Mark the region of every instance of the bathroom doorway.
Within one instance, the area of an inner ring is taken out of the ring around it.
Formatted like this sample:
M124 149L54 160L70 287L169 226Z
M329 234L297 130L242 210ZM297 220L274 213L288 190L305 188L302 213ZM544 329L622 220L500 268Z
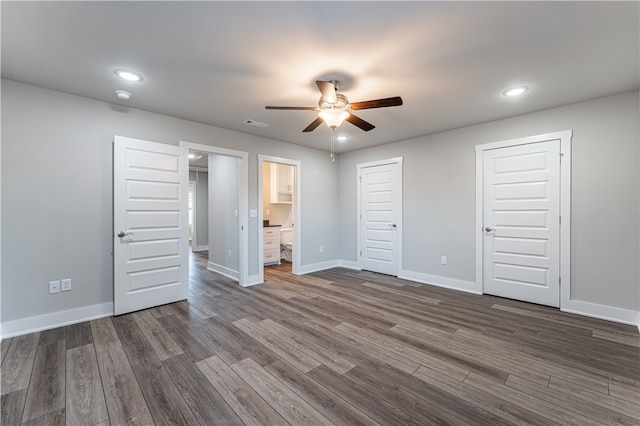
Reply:
M273 266L290 264L291 273L298 274L300 267L300 237L299 233L300 225L300 161L274 157L259 156L260 199L259 222L263 227L259 233L259 245L262 259L261 278L264 279L264 268ZM284 271L290 270L285 267L280 269Z

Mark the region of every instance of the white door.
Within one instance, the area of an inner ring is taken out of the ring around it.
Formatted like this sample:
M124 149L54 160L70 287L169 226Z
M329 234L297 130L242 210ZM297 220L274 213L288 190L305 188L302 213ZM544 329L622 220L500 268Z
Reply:
M398 275L400 254L401 218L401 198L402 188L401 184L402 176L401 161L395 161L391 163L359 167L359 174L360 212L359 210L360 233L359 265L361 269L392 275Z
M483 190L484 242L484 292L491 294L550 306L559 307L560 299L560 139L543 142L486 150L483 155L484 186Z
M115 136L114 144L114 311L116 315L186 299L188 295L188 156L187 148Z

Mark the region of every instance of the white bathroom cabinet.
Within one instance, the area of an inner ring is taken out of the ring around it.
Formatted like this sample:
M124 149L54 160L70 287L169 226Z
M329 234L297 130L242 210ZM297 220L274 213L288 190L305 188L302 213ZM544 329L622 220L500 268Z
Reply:
M278 227L263 227L263 264L266 265L276 264L280 264L280 231Z
M294 187L295 186L294 177L294 167L290 165L277 164L273 163L270 166L270 180L271 184L270 186L271 204L292 204Z

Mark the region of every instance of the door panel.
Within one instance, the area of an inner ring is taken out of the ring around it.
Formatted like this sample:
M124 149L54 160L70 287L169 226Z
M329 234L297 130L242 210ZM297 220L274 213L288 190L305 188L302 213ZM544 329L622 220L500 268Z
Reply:
M360 179L361 244L360 263L362 269L393 275L397 275L398 265L398 239L400 217L399 213L400 209L399 203L401 188L401 167L399 163L392 163L361 168Z
M557 307L560 299L559 284L560 228L559 223L560 195L560 140L555 140L484 151L483 166L484 198L484 289L485 293Z
M115 136L114 144L114 311L116 315L186 299L188 295L188 164L186 148ZM126 236L117 236L121 230Z

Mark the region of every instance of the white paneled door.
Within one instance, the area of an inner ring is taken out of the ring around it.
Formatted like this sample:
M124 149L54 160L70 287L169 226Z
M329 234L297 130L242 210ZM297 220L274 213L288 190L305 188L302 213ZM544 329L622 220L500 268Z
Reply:
M188 282L188 155L187 148L115 136L114 144L114 314L118 315L151 307L186 299L189 291Z
M560 305L560 140L547 141L487 150L483 154L484 186L483 205L484 227L484 293L496 295L556 307Z
M359 265L361 269L392 275L398 275L400 252L401 219L402 161L394 161L387 164L381 164L359 167L359 179L360 207L359 211L360 231Z

